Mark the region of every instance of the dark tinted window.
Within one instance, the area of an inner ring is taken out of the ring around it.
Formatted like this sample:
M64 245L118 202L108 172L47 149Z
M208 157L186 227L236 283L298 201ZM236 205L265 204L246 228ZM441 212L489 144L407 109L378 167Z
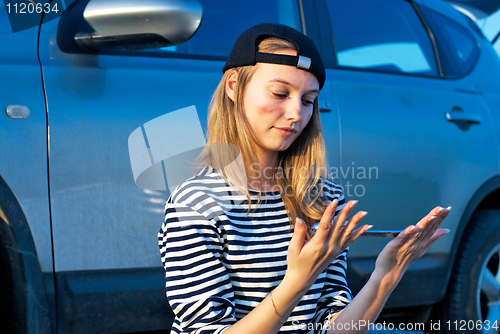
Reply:
M326 0L334 35L338 65L343 66L354 67L387 72L406 73L434 76L438 75L433 49L428 34L410 2L398 0L372 0L368 1L356 0Z
M467 29L456 22L426 7L420 6L421 11L432 30L435 37L436 42L441 65L443 72L446 78L457 78L465 75L472 69L479 54L479 47L477 42L472 35Z
M239 1L199 0L203 8L203 15L201 24L195 35L189 40L182 44L170 47L158 49L154 51L175 55L179 57L186 56L196 56L210 58L218 58L223 59L227 57L236 39L243 31L252 26L259 23L279 23L287 25L301 31L300 19L297 0L256 0L243 2ZM153 50L146 50L147 53Z

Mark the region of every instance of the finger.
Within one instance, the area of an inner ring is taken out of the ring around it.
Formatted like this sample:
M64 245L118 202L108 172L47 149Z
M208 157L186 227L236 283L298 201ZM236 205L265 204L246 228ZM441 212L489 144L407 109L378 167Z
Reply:
M444 209L439 206L437 206L429 212L429 214L423 217L416 225L417 231L413 234L412 240L417 241L419 240L425 245L434 233L441 223L442 219L437 219L442 213Z
M429 212L426 216L421 219L417 225L422 227L425 228L428 224L428 218L429 218L433 216L439 217L445 210L443 207L439 206L437 206ZM448 213L451 208L451 207L448 207Z
M366 224L360 227L359 227L350 234L346 240L346 243L344 244L344 248L346 248L353 242L361 235L373 227L373 225L368 225Z
M369 213L365 211L361 211L357 213L348 221L348 222L346 226L344 228L341 233L343 238L342 243L343 242L348 238L349 238L355 228L359 223L359 222Z
M433 209L416 224L416 226L418 226L422 228L425 228L431 222L429 221L435 219L431 217L436 217L442 212L443 208L439 206Z
M304 245L304 243L307 231L307 227L305 222L301 219L297 217L294 227L293 235L290 242L288 250L288 254L294 256L298 256Z
M447 216L451 209L451 206L446 209L438 206L433 209L414 226L410 226L401 233L398 237L401 242L405 242L409 241L416 242L423 244L425 249L442 235L442 232L436 234L436 231L442 222ZM431 242L430 240L434 240Z
M439 226L449 213L449 209L445 209L441 207L437 207L434 209L417 224L412 232L409 236L408 240L410 240L423 251L422 255L432 243L430 243L430 239L435 235L435 233ZM433 242L442 234L441 233L439 233L434 237Z
M446 228L444 229L440 228L436 230L436 231L431 237L424 248L424 252L427 251L427 250L436 240L450 232L450 230Z
M332 238L336 240L338 239L341 232L344 228L345 223L350 213L354 207L358 202L357 200L353 200L355 201L350 201L345 205L337 216L333 224Z
M451 209L451 207L449 207L445 209L441 208L441 210L437 210L438 214L434 220L435 221L432 221L430 225L425 232L425 239L427 240L431 238L439 227L443 221L448 215Z
M421 227L417 225L416 225L414 229L409 236L408 242L409 241L411 241L415 247L416 246L419 245L423 243L426 244L428 240L424 240L424 238L426 230ZM432 220L435 219L434 217Z
M426 223L424 227L418 227L422 229L423 230L419 233L422 235L422 240L425 240L425 244L431 236L432 236L439 226L440 222L436 223L437 219L438 216L433 216L427 217Z
M320 221L317 228L316 233L314 237L317 239L324 239L330 233L331 225L333 219L338 206L338 200L336 199L330 203L326 208Z
M411 225L406 228L400 233L398 235L395 239L401 243L403 243L407 242L412 234L413 230L414 231L416 227L417 226Z

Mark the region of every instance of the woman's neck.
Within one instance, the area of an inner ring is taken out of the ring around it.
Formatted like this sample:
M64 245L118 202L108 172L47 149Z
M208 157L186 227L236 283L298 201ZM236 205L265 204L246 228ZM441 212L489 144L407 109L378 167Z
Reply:
M253 183L251 179L249 183L250 188L257 190L260 189L263 191L276 191L276 186L274 178L275 171L277 167L278 163L278 152L273 152L273 154L257 154L257 166L252 166L252 171L261 173L256 175L260 175L260 181L258 178L254 178Z

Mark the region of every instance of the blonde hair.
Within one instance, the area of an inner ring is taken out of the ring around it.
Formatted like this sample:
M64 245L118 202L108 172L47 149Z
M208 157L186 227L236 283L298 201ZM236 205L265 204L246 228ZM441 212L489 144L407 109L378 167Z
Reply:
M226 92L226 83L232 70L226 71L213 95L209 109L207 137L207 145L199 157L200 167L210 166L219 171L227 182L240 190L244 189L251 211L251 197L246 182L246 176L255 180L262 181L259 175L249 168L257 161L252 145L253 133L243 112L243 96L246 85L251 79L258 65L255 66L246 66L233 69L238 72L236 88L235 101L231 100ZM297 217L303 219L308 226L308 239L312 236L310 232L312 225L320 220L327 204L325 198L321 195L328 169L325 153L325 146L321 128L317 97L314 102L312 117L301 133L289 147L278 155L278 165L273 175L274 181L279 190L292 227ZM277 38L268 38L259 43L259 52L274 52L278 50L289 49L298 50L293 43ZM239 152L243 160L244 171L236 168L227 168L235 159ZM262 192L261 181L260 186L259 198L260 202Z

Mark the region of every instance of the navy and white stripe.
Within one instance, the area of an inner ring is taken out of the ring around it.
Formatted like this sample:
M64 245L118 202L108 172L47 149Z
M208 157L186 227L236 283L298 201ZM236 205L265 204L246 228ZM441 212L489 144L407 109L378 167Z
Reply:
M248 202L245 196L235 193L213 169L206 168L179 186L170 196L165 207L165 219L158 236L161 257L166 273L166 294L175 315L172 333L221 333L255 308L283 279L287 268L286 256L292 233L288 217L279 192L264 192L257 209L248 214ZM333 314L344 308L352 298L345 276L347 249L320 275L313 286L303 297L281 329L280 333L319 333L323 331L306 331L307 324L323 323ZM337 198L339 202L337 213L343 207L345 200L340 187L327 180L323 190L329 201ZM257 203L259 193L251 191L253 203Z

